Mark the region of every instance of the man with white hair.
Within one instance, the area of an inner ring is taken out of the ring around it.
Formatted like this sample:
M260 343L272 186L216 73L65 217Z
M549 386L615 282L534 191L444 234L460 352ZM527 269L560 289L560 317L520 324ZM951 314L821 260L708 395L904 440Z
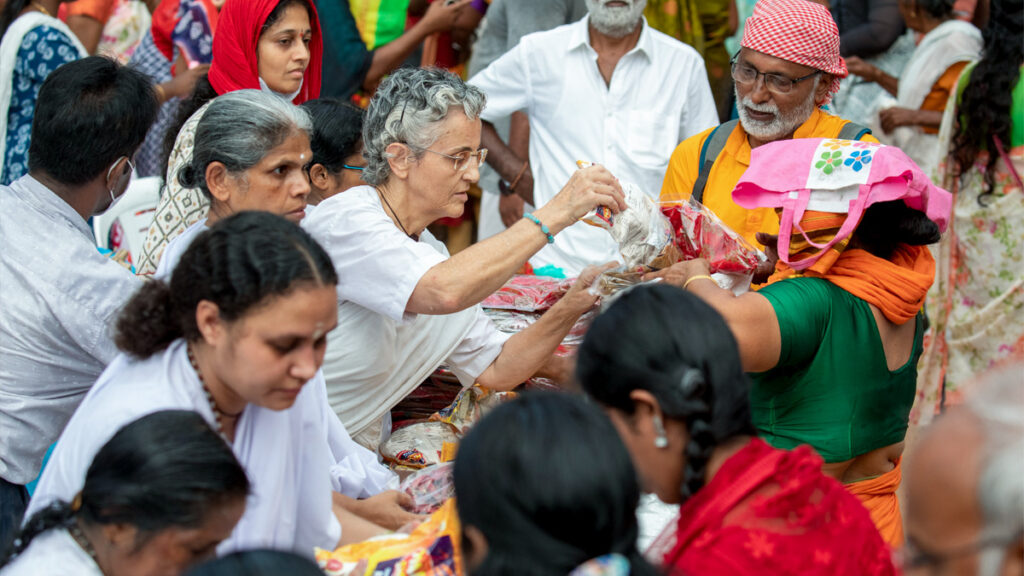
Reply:
M953 408L936 420L908 458L907 485L906 547L904 551L904 575L955 574L959 576L1019 576L1024 573L1024 363L1016 363L988 375L969 397L966 405Z
M588 15L578 22L523 37L520 43L469 81L487 94L488 104L481 116L485 123L481 144L489 150L487 162L501 176L503 193L516 194L539 208L551 199L576 169L577 159L601 163L619 179L635 183L656 198L672 150L679 142L717 123L717 115L703 62L696 50L649 27L642 15L647 0L586 0ZM553 243L530 259L535 270L575 277L586 266L615 259L619 252L613 239L602 229L579 225L564 230ZM488 123L518 111L525 111L530 121L529 162L512 151Z
M771 208L748 210L733 203L731 193L750 162L751 150L765 143L792 138L839 138L877 142L867 130L821 110L839 88L839 81L848 74L840 52L838 29L828 10L821 5L807 0L760 0L746 22L740 50L731 63L739 119L701 133L681 143L672 155L661 191L661 201L680 202L693 197L711 209L724 223L756 246L758 232L776 234L780 224Z

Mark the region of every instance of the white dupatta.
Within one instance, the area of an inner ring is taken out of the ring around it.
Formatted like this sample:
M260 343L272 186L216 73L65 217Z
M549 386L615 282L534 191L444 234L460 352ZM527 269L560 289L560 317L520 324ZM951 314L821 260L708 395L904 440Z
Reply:
M894 106L918 111L936 82L952 66L960 62L976 61L980 56L983 43L980 31L970 23L957 20L947 20L925 35L904 68L901 76L896 100L882 105L882 109ZM883 143L896 145L911 157L927 174L931 174L937 165L939 152L939 141L937 135L924 133L919 126L903 126L886 135L879 129L873 130Z
M4 34L0 46L0 178L2 178L6 155L6 146L9 110L13 91L13 77L19 51L24 37L32 30L40 26L47 25L61 32L67 36L78 51L80 59L89 55L75 35L64 23L57 19L39 12L31 11L15 19Z

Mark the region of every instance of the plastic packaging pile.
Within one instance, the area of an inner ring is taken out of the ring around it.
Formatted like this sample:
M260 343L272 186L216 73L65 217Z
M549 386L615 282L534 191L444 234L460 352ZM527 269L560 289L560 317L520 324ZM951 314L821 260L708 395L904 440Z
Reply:
M397 533L390 534L359 543L341 547L333 551L316 549L315 556L319 565L328 576L420 576L463 575L460 528L454 499L449 499L423 523L418 526L409 534Z
M753 273L765 258L764 254L752 246L741 236L727 226L711 211L697 201L663 206L662 211L671 223L676 245L683 261L702 257L708 261L712 273L741 274Z

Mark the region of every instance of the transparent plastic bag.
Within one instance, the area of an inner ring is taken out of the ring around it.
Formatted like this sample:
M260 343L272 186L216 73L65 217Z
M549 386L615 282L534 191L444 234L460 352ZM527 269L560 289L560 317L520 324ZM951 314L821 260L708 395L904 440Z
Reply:
M515 275L497 291L484 299L481 305L484 309L514 310L524 312L543 312L555 304L569 289L576 279L556 279L542 276L526 275Z
M665 204L660 208L671 224L675 238L674 243L680 254L680 260L689 260L703 258L708 261L712 273L719 273L744 275L753 273L757 269L758 264L767 260L766 256L754 247L741 236L727 226L710 210L700 203L694 201L677 204Z
M403 481L399 490L409 495L413 501L413 506L410 511L417 514L430 514L434 512L444 504L444 502L455 495L452 475L453 471L453 463L443 463L420 470L408 477Z
M402 466L415 469L420 469L447 461L449 454L453 454L459 439L454 428L448 423L437 421L427 421L412 424L394 431L390 437L380 445L380 452L385 462L395 466Z

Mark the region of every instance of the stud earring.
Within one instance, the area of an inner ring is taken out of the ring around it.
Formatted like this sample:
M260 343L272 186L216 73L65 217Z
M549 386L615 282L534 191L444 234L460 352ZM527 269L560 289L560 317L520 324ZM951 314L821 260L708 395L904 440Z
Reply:
M656 435L654 442L654 447L661 449L667 448L668 444L668 440L664 426L661 417L658 415L654 415L653 420L653 424Z

